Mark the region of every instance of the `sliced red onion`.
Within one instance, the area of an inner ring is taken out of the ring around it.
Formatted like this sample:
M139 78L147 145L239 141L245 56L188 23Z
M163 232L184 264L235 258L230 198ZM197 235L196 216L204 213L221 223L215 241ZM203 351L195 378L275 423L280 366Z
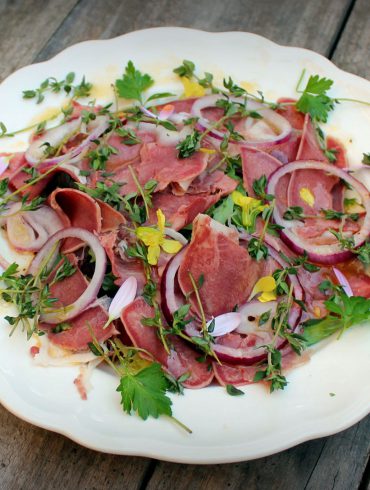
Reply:
M48 131L41 137L32 142L25 154L25 158L30 164L35 165L42 163L43 167L55 165L62 162L69 163L74 163L80 159L83 150L87 149L91 142L101 136L109 128L109 119L105 116L98 116L89 126L91 130L83 141L78 145L65 154L45 159L44 157L43 144L48 143L52 146L57 147L64 143L68 137L73 135L81 126L81 118L75 119Z
M112 321L116 319L120 316L122 310L127 306L133 302L136 296L137 290L137 279L133 276L131 276L125 280L115 295L109 307L108 314L109 312L109 318L106 326Z
M246 303L240 308L239 312L241 316L241 322L235 332L242 334L249 334L254 333L262 328L264 330L271 329L271 323L272 319L276 312L278 302L274 301L262 303L257 300L253 300ZM270 316L266 323L260 328L258 324L260 316L268 311L271 311Z
M209 333L214 337L222 336L235 330L238 328L241 322L241 313L237 312L224 313L226 314L219 315L208 322L207 323L207 328L209 329L211 325L214 325L213 331Z
M280 180L284 175L300 170L317 170L337 176L352 187L357 192L361 199L366 212L362 225L359 231L353 235L354 243L355 248L361 246L369 236L370 232L370 199L369 192L363 184L343 170L331 164L314 161L296 161L282 166L275 171L269 178L267 188L267 193L275 195L278 184ZM283 218L281 214L278 206L275 206L273 216L276 223L284 228L280 233L283 240L290 248L299 254L307 253L309 260L316 263L332 265L348 259L354 254L349 250L343 250L339 244L332 244L322 245L314 244L297 235L291 228L304 226L304 223L296 220L288 221Z
M176 293L176 278L177 272L181 264L186 249L186 245L182 250L175 255L167 264L161 278L161 283L160 287L161 291L161 305L163 313L168 323L171 324L173 320L173 313L181 307L185 303L183 293Z
M343 273L338 269L334 267L333 266L333 271L339 283L342 287L345 294L349 297L353 296L353 292L351 287L347 279Z
M268 107L252 99L247 99L247 109L258 112L264 118L260 119L246 118L245 134L239 130L246 139L237 143L243 145L273 145L284 142L291 136L292 128L288 120ZM192 114L198 118L198 125L202 130L211 128L213 123L207 119L202 114L202 110L207 108L216 106L216 101L220 99L219 95L215 94L196 99L192 107ZM215 129L211 129L209 136L222 140L225 132ZM236 103L245 104L245 98L231 97L228 99ZM267 134L267 127L270 130ZM272 127L275 131L270 131Z
M47 206L41 206L37 209L33 211L20 212L21 203L17 203L8 210L9 215L6 219L6 224L8 239L15 249L21 251L39 251L47 241L49 237L58 231L63 228L63 224L55 211Z
M54 247L60 240L71 237L80 239L90 247L95 257L95 268L93 276L85 291L82 294L75 302L63 308L59 308L54 312L51 307L50 312L44 313L40 316L40 320L45 323L56 324L69 320L75 317L87 308L96 298L102 284L106 267L106 255L104 249L95 235L88 231L81 228L76 228L72 227L59 231L53 235L35 257L31 265L29 272L34 275L38 272L43 263L51 253Z
M0 155L0 176L7 170L9 163L9 154L8 156L2 155Z
M165 227L165 234L170 237L179 242L183 245L187 245L188 244L188 240L180 233L173 229L168 227Z

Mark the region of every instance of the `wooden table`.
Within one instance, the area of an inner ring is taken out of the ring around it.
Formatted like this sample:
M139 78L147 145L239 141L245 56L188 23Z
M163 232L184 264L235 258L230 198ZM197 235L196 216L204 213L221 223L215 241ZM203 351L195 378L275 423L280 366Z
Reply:
M364 77L370 78L370 0L155 0L150 2L142 0L0 0L0 73L3 78L19 67L49 58L68 46L83 40L113 37L133 30L157 26L184 26L213 31L237 30L255 32L282 44L305 47L323 54L343 68ZM0 489L7 489L120 489L143 488L154 489L232 489L341 489L370 488L370 416L351 428L334 436L307 442L277 455L245 463L207 466L183 465L156 461L144 458L112 456L85 449L59 435L31 426L15 417L0 406Z

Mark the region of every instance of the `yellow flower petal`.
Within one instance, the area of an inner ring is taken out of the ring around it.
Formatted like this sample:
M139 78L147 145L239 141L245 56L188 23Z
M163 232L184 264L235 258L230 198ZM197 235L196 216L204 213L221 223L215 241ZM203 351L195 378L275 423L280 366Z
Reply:
M136 234L139 239L144 242L144 244L148 246L152 246L157 245L158 247L160 243L163 235L160 231L154 228L146 227L138 227L135 231Z
M305 202L311 207L313 207L315 203L315 198L311 191L307 188L302 187L300 190L299 195L300 193L300 198Z
M158 209L156 213L157 217L157 225L159 230L162 234L162 235L164 234L165 222L165 216L161 210L162 209Z
M196 82L192 81L186 77L182 77L181 80L182 83L184 88L184 96L187 97L200 97L205 95L205 89L200 85Z
M263 302L268 302L273 301L277 299L277 296L275 292L264 292L258 297L258 301Z
M164 239L161 244L163 250L168 253L173 254L178 252L182 248L182 244L176 240Z
M261 293L275 293L276 286L276 282L275 279L271 276L264 276L259 279L254 286L253 291L252 289L251 297L254 297L256 294ZM276 299L276 296L272 299ZM266 301L270 301L272 300L268 300Z
M208 154L215 154L216 152L216 150L214 149L202 147L198 149L200 150L198 151Z
M158 259L160 254L160 246L158 245L152 245L148 247L148 256L147 254L148 259L148 263L151 265L155 265L158 263Z

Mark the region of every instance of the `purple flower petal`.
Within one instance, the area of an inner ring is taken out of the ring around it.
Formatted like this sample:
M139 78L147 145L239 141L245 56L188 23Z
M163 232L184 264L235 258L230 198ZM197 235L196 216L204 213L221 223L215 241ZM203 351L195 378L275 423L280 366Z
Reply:
M111 320L117 319L120 316L122 309L132 303L135 298L137 290L137 280L135 277L131 276L122 284L113 299L110 305L109 310L109 316Z

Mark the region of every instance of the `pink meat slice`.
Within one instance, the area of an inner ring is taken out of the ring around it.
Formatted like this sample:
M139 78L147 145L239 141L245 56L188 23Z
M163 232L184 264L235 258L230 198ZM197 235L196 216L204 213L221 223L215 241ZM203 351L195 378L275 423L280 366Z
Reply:
M47 331L50 339L53 343L63 348L75 351L86 350L92 339L89 326L99 342L106 340L116 333L113 323L106 329L102 329L108 318L108 313L101 305L93 306L85 310L79 315L73 319L68 321L70 328L59 333L52 333L52 329L56 325L41 324L40 328ZM77 269L73 275L51 285L50 290L51 297L59 299L53 305L55 308L69 305L78 299L85 290L88 284L86 279L77 266L77 262L74 255L68 254L67 258ZM55 276L51 273L50 280Z
M295 171L291 176L288 189L288 197L287 202L288 206L301 206L306 214L314 214L318 212L322 209L333 209L333 196L332 192L334 187L338 182L338 178L320 171L314 171L311 169ZM326 162L328 161L320 147L317 138L316 133L311 122L310 116L306 115L301 142L297 155L297 160L312 160ZM301 196L302 189L308 189L314 197L314 203L311 207Z
M160 193L155 194L153 198L153 206L150 211L150 215L149 219L150 223L155 223L157 219L156 214L156 209L161 209L166 217L166 221L171 224L172 229L179 230L192 222L198 214L203 213L223 197L231 193L237 187L237 182L218 170L213 173L198 177L190 186L186 194L180 196L174 195L167 189Z
M92 232L100 232L102 224L102 217L100 208L97 202L89 195L79 190L66 188L62 189L58 188L50 195L48 201L52 209L54 209L66 227L79 227ZM77 250L83 243L82 241L74 238L67 238L64 242L62 249L65 253Z
M138 284L138 292L141 293L146 282L146 280L143 265L141 261L128 258L125 260L115 252L117 241L117 231L113 231L99 235L99 239L106 253L111 264L112 272L117 278L114 283L119 286L127 279L132 276L136 277Z
M189 300L194 311L198 311L198 306L195 295L190 293L194 290L189 276L190 272L196 282L203 276L204 281L199 290L200 297L206 316L210 317L232 311L236 305L241 305L247 300L253 287L260 275L261 264L253 260L245 249L239 245L237 233L215 221L205 215L200 215L194 220L192 238L178 272L179 283L182 291L185 295L190 294Z
M183 194L191 182L204 171L207 165L208 155L201 152L197 152L190 157L182 159L178 158L178 150L173 146L162 146L156 143L148 143L143 145L140 154L141 162L132 167L141 185L145 185L146 182L153 179L158 182L156 189L157 192L165 189L171 183L177 184L183 188ZM116 173L115 178L118 181L127 183L123 186L121 191L123 195L133 192L137 192L137 188L129 168L123 168Z
M252 148L242 148L241 153L242 157L243 179L244 187L250 196L255 196L253 189L253 182L265 175L267 178L283 164L280 161L264 151Z
M170 354L167 353L158 337L156 329L152 327L144 326L141 321L145 317L154 317L154 309L147 304L142 298L138 298L123 310L121 317L122 322L128 335L135 346L146 350L151 353L155 360L159 362L166 370L176 378L178 378L187 372L191 376L183 383L185 387L195 389L202 388L210 384L213 378L213 374L212 370L207 362L203 363L196 361L200 354L176 336L169 336L167 337L170 348Z
M106 167L108 171L113 171L117 168L128 164L136 161L140 159L140 153L143 143L155 142L155 134L147 132L133 129L140 142L136 144L132 145L128 145L123 143L124 138L116 133L113 133L108 139L107 143L116 149L117 153L110 156Z

